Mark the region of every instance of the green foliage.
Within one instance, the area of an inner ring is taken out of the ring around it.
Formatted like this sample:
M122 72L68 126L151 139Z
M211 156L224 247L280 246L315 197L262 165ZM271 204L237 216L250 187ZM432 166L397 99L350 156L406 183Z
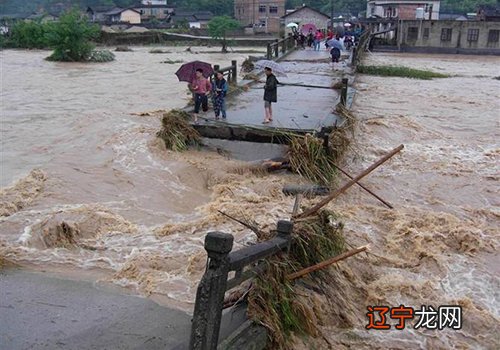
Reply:
M114 60L115 56L111 51L107 50L93 50L90 55L90 56L87 61L94 62L109 62Z
M19 21L11 28L11 34L6 45L10 47L31 49L38 48L40 49L50 47L47 38L47 33L54 29L54 23L43 23L32 21Z
M373 66L357 65L357 72L363 74L376 75L380 76L403 77L409 78L426 80L430 80L434 78L446 78L450 76L443 74L425 70L414 69L406 67L398 66Z
M464 14L470 12L476 12L477 8L481 5L498 5L498 0L441 0L440 10L441 12L454 13L459 13Z
M1 0L0 13L31 13L42 10L48 11L56 7L61 4L66 8L70 8L76 4L81 8L85 8L88 6L99 6L103 5L116 6L124 8L135 5L136 0L32 0L28 1L14 0ZM211 11L217 16L233 16L234 12L234 0L169 0L169 4L174 5L178 8L200 11ZM497 4L497 0L441 0L441 10L444 12L463 13L470 12L475 12L478 6L485 4L493 5ZM334 13L350 13L356 16L358 13L366 10L366 0L333 0ZM332 0L286 0L286 9L295 8L304 4L330 15Z
M227 43L226 38L227 32L239 28L239 22L235 20L228 16L219 16L214 18L208 22L208 30L211 37L215 39L220 41L222 45L222 52L227 52Z
M94 47L90 41L99 35L99 26L88 24L86 17L82 16L75 9L62 16L59 21L54 24L54 28L46 35L49 45L54 48L54 53L47 59L57 61L85 61L90 58Z
M216 0L218 1L210 0L176 0L168 3L174 5L178 8L183 8L191 10L202 11L211 11L214 15L219 16L227 15L228 16L233 16L234 12L234 0Z

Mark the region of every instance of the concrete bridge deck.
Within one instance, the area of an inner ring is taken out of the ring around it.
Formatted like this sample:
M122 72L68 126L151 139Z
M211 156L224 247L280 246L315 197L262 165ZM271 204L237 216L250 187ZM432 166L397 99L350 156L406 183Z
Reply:
M334 113L334 106L340 101L339 91L331 88L332 84L340 80L344 75L349 74L350 69L345 62L337 63L334 71L329 60L329 51L324 49L317 51L307 49L294 51L279 63L286 69L287 77L278 76L278 80L286 85L278 85L278 102L273 105L273 122L269 124L262 124L264 118L263 83L257 83L250 86L249 90L236 96L229 96L226 101L228 119L216 121L211 110L200 114L202 122L194 126L203 136L213 138L261 142L271 142L269 133L275 131L289 131L302 134L318 131L327 126L338 125L342 124L342 119ZM291 86L285 84L295 84L321 86L325 88ZM347 102L352 102L352 90ZM264 75L261 80L266 80Z

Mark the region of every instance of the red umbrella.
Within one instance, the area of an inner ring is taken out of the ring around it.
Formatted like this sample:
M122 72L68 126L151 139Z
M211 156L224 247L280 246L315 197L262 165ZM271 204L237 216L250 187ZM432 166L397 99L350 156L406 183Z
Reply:
M206 79L213 74L213 69L211 64L205 62L199 61L192 61L194 62L189 62L182 65L175 74L178 77L179 81L183 81L191 83L194 80L196 71L198 69L203 69L203 75Z
M314 24L310 23L303 25L301 30L303 34L307 35L308 34L310 29L312 29L313 33L315 33L317 29L317 28Z

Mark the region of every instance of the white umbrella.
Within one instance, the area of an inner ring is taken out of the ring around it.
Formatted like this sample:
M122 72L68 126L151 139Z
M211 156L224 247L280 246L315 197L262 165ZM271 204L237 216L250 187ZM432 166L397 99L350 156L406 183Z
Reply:
M285 26L288 28L296 28L300 26L296 23L292 22L288 24Z
M349 23L344 23L344 26L346 27L350 27L353 26Z
M287 76L286 75L285 70L283 66L282 66L278 63L274 61L268 60L260 60L255 63L255 67L259 69L271 68L273 72L277 75Z

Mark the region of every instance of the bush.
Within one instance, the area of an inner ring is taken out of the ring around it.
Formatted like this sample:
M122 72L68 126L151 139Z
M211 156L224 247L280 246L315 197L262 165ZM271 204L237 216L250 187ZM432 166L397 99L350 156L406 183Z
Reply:
M93 50L89 58L88 57L88 61L93 62L109 62L114 60L115 56L111 51L107 50Z
M43 23L31 21L21 21L14 24L11 30L11 35L6 45L10 47L18 48L37 49L48 48L49 44L47 36L47 33L54 29L54 23Z
M86 61L90 59L94 47L89 40L96 39L99 34L99 27L88 23L86 17L82 16L75 9L61 16L59 22L54 23L54 28L48 32L46 36L48 40L49 45L55 49L52 55L48 57L49 60L60 61Z
M382 76L401 77L426 80L430 80L434 78L445 78L450 76L444 74L432 72L433 71L422 70L399 66L370 66L358 65L356 70L358 73L365 74Z

